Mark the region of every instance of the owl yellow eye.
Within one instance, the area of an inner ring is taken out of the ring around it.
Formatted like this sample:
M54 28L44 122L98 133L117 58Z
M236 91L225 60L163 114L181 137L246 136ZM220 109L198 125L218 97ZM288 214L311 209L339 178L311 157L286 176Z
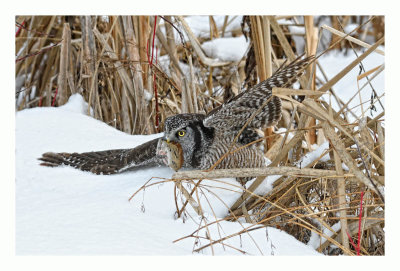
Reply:
M182 131L178 131L178 136L183 137L185 135L185 131L181 130Z

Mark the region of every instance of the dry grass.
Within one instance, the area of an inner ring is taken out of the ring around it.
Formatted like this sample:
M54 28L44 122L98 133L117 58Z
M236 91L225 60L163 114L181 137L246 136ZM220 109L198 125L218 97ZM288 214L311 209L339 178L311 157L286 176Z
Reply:
M270 76L286 59L293 60L296 56L294 40L287 27L278 23L278 16L244 16L242 29L235 29L230 33L225 32L231 18L226 17L223 27L219 29L210 15L210 37L196 38L182 16L110 16L106 18L93 16L16 16L16 53L16 110L40 106L61 106L73 93L80 93L92 108L94 117L118 129L131 134L149 134L162 131L165 118L174 114L188 112L207 112L239 92ZM306 55L314 55L319 45L322 30L334 33L325 50L347 50L350 54L355 47L366 47L365 52L333 78L316 78L316 68L326 77L317 59L300 80L303 98L295 100L291 89L274 89L274 94L282 98L284 110L282 120L277 126L288 129L284 134L275 133L270 129L265 131L266 156L273 162L268 169L257 173L257 180L247 189L238 185L232 188L233 197L238 189L243 191L234 205L227 206L228 216L203 223L190 235L182 238L201 238L200 231L207 230L207 244L193 250L197 251L222 244L229 246L224 241L234 236L246 234L260 227L270 226L282 229L306 244L315 233L321 238L317 250L327 255L356 255L356 250L348 239L349 234L356 244L360 235L360 255L384 255L384 147L385 143L384 112L375 117L356 117L356 121L349 122L347 115L356 116L352 108L348 108L349 101L340 101L332 87L372 52L385 53L376 47L384 42L384 18L369 16L331 16L332 27L315 28L312 17L305 15L304 24L298 22L299 17L286 16L292 23L305 29L303 36L306 46ZM219 171L177 173L172 179L161 182L175 182L183 203L179 206L176 196L177 217L190 215L186 208L192 208L200 215L204 214L199 200L200 194L207 198L212 192L200 180L228 176L246 176L247 170ZM207 57L201 49L201 42L228 34L235 36L245 34L253 43L246 56L238 62L224 62ZM325 141L330 141L329 162L321 162L320 157L302 169L296 167L302 157L311 151L311 144L321 144ZM211 237L208 227L223 220L228 220L252 223L243 225L243 230L231 236ZM266 177L272 174L282 175L266 195L257 195L253 193ZM329 93L342 108L337 112L326 102L318 98L324 93ZM364 71L357 80L370 76L370 81L384 69L383 65L372 71ZM342 32L349 22L361 26L348 35ZM157 55L170 57L168 65L160 65ZM366 35L376 38L374 45L364 42ZM359 227L361 191L363 194L363 210ZM371 103L370 107L380 101L378 96ZM185 63L188 71L183 71L180 63ZM368 105L360 103L365 113ZM183 33L188 37L188 42L183 41ZM342 169L342 163L346 164L348 170ZM364 85L353 96L358 96ZM144 184L143 188L157 183ZM215 180L215 187L222 181ZM340 220L340 228L335 226ZM288 133L293 135L289 141Z

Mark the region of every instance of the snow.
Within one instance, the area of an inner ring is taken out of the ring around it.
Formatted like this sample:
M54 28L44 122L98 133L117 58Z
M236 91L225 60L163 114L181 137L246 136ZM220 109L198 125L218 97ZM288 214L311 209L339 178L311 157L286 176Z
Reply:
M170 178L174 171L165 167L147 169L110 176L95 175L68 167L49 168L40 166L37 159L43 152L52 151L80 152L119 148L130 148L152 139L160 135L140 136L128 135L86 115L87 106L79 95L73 95L67 104L58 108L39 108L27 109L16 113L16 255L207 255L213 254L210 247L197 254L191 251L209 243L203 238L195 245L195 238L189 238L173 243L173 241L190 234L196 230L201 220L189 205L187 209L189 214L185 220L175 219L174 184L163 179L153 180L164 182L147 188L129 201L130 196L152 177ZM227 240L226 244L247 252L251 255L318 255L315 250L282 231L272 228L263 228ZM228 213L225 205L229 206L237 199L239 183L232 179L225 179L217 181L202 181L203 194L199 193L200 201L208 222L214 221L215 216L221 218ZM251 225L237 222L221 222L219 229L215 224L209 227L211 237L215 239L235 233ZM213 245L214 255L243 255L229 246ZM201 231L199 235L205 237L205 231ZM208 207L207 199L213 208ZM177 200L181 206L180 196Z
M368 109L370 105L368 101L371 99L372 89L368 84L364 89L361 90L361 99L358 95L354 95L358 92L357 80L360 70L358 66L356 66L338 82L333 86L333 90L335 91L342 101L347 102L352 99L348 106L357 116L359 118L363 116L371 116L371 111ZM358 57L350 50L345 54L334 51L324 55L319 60L319 61L325 72L329 77L330 80L346 66ZM382 55L375 53L371 53L362 63L366 72L383 64L385 59ZM384 77L384 72L382 72L370 82L379 96L384 95L380 99L384 107L385 103L385 98L384 94L385 90ZM375 102L376 112L372 110L372 115L374 117L384 110L378 102ZM333 107L337 112L340 108L333 97L331 99ZM367 81L366 78L359 80L359 85L360 89ZM355 119L350 113L348 116L350 121L355 121ZM323 78L322 74L317 68L317 76ZM359 57L362 53L362 51L355 51ZM329 97L324 95L325 100L329 103ZM360 103L360 98L363 103L362 109L359 105ZM384 50L384 46L378 49ZM372 74L368 77L371 78Z
M208 39L210 36L210 15L195 15L193 16L184 16L184 20L188 25L194 35L198 38L204 38ZM236 16L228 15L227 25L224 34L225 37L232 37L232 31L241 29L241 23L243 16L235 15ZM174 28L174 34L176 44L181 44L183 39L184 42L189 41L185 31L183 29L179 24L175 24L178 28L182 35L182 38L179 33ZM219 31L220 36L222 33L221 31L224 25L225 15L216 15L212 16ZM165 34L165 27L161 27L160 30ZM174 24L175 19L171 20ZM163 20L159 21L163 23Z
M58 108L69 111L83 114L87 114L88 110L88 105L80 94L77 93L70 96L68 102ZM91 114L93 117L93 109L91 108L90 110L91 112L90 116Z
M243 35L239 37L221 38L214 39L203 43L202 47L204 51L208 57L215 58L224 61L232 61L236 62L240 61L245 54L249 45L249 41L247 41Z
M204 37L208 38L210 35L210 21L209 16L189 16L184 18L185 20L196 37ZM243 16L228 16L228 22L230 22L226 28L226 35L230 35L231 31L235 29L240 29L240 26ZM215 16L212 16L218 29L221 30L224 22L225 16L219 15Z
M322 244L326 241L326 238L312 231L311 234L308 244L309 245L316 249ZM318 225L319 225L325 235L329 237L332 237L334 233L328 229L322 226L321 227L321 223L316 219L313 219L313 222ZM330 228L336 232L340 230L341 228L341 226L340 221L330 227Z
M304 168L317 159L322 162L325 162L329 160L329 153L326 153L323 157L322 154L328 150L329 150L329 142L327 141L320 145L314 144L310 147L315 150L305 154L298 162L297 166L300 168Z

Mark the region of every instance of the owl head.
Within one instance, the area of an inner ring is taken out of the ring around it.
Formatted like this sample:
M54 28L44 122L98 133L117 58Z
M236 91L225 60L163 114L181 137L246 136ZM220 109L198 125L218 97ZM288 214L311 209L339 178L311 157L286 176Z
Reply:
M212 144L213 133L213 129L204 127L203 123L204 115L200 114L179 114L166 118L164 126L164 135L163 139L168 143L179 143L183 152L183 167L196 167L200 162L200 158L206 149L207 145Z

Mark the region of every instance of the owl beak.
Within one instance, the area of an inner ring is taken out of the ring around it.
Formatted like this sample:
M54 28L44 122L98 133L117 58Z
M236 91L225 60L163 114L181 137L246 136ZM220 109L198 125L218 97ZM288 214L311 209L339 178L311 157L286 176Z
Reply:
M161 139L164 141L168 143L170 143L170 139L167 137L165 136Z

